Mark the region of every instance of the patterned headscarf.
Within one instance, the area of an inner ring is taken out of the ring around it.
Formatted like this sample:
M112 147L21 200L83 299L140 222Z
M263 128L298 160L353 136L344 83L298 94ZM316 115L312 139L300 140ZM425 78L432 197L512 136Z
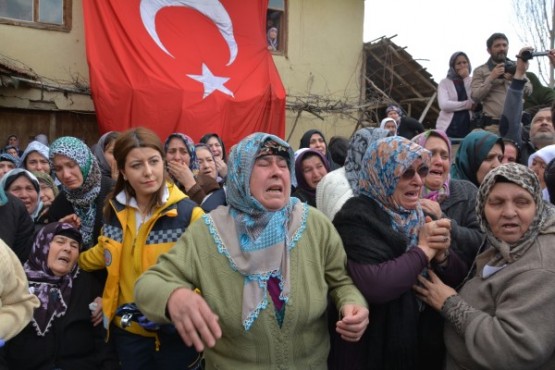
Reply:
M472 71L472 67L471 66L470 61L466 53L460 51L456 51L450 58L449 63L449 69L447 74L447 78L451 80L460 79L462 78L458 75L458 74L455 69L455 63L457 58L461 55L465 57L468 63L469 72L469 76L470 75Z
M297 182L297 186L315 197L316 189L309 186L305 178L304 174L302 170L302 162L309 154L317 156L322 162L328 173L330 170L330 166L326 158L319 152L313 149L303 148L301 153L296 156L295 161L295 175Z
M95 201L101 190L101 172L95 156L84 142L74 137L60 137L51 144L49 158L53 167L53 160L56 155L62 155L67 157L76 162L80 169L83 179L83 184L77 189L72 190L67 188L62 184L62 190L73 207L81 221L80 231L83 236L83 243L86 250L96 242L92 238L97 210L96 208Z
M250 179L256 159L265 153L279 155L287 159L289 171L293 174L293 152L289 144L276 136L264 133L254 133L245 138L232 149L228 163L229 169L226 181L228 208L221 207L204 216L204 220L208 224L215 242L219 249L229 260L231 268L244 276L242 319L245 330L249 330L261 311L268 306L268 280L272 277L279 278L281 290L280 300L287 304L290 290L290 251L295 245L304 230L308 210L308 206L303 205L297 198L292 197L282 209L275 211L269 211L251 194Z
M477 218L482 230L486 235L488 243L498 251L488 263L488 265L498 267L515 262L526 252L535 241L539 234L551 233L555 233L555 208L551 205L544 202L542 196L540 185L537 177L532 170L520 164L514 163L507 163L492 170L486 175L479 189L476 207ZM497 238L493 233L485 217L484 209L489 195L494 185L498 182L501 177L519 186L530 193L536 205L536 210L535 215L528 229L521 238L521 239L513 244L509 244Z
M433 130L428 130L412 138L411 142L412 141L425 148L426 141L431 137L438 137L442 139L447 145L449 158L451 158L451 149L452 151L451 143L448 137L443 130ZM424 185L422 192L422 198L426 199L430 199L436 201L440 203L450 195L449 187L449 183L451 179L450 173L446 179L441 188L437 190L433 190L429 189Z
M430 153L419 145L399 136L384 138L370 144L363 158L364 167L359 174L359 193L372 199L391 217L391 225L393 229L405 235L409 239L408 248L416 247L418 240L418 232L425 220L423 212L419 204L415 209L407 209L396 203L392 197L403 174L418 159L422 159L424 165L429 165Z
M371 143L390 135L389 131L381 128L362 128L355 132L350 141L347 151L345 163L345 171L346 177L353 191L354 195L358 195L358 183L359 173L363 166L363 161L362 159L368 147Z
M169 144L172 139L175 138L181 139L185 145L190 157L190 162L189 167L192 171L196 171L192 173L195 173L199 169L198 162L195 150L195 145L193 140L188 136L181 133L173 133L169 135L164 144L164 152L166 155L169 148Z
M451 168L451 178L467 180L479 187L480 185L477 179L477 173L482 163L487 157L488 154L495 144L499 144L504 151L504 143L502 138L490 132L483 130L478 130L470 133L463 139L456 154L455 160Z
M39 231L35 239L31 253L28 260L24 265L24 269L28 279L30 292L37 296L41 304L33 313L33 324L39 336L44 336L48 331L53 321L66 313L68 306L70 302L73 280L78 274L79 270L76 264L72 270L65 276L55 276L47 265L48 256L50 249L50 244L56 235L62 234L81 243L81 234L71 224L55 222L46 225Z

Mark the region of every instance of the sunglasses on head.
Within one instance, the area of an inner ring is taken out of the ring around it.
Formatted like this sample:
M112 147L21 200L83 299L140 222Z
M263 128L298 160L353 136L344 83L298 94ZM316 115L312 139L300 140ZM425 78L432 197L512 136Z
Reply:
M419 173L418 174L421 178L426 177L429 171L429 167L427 166L421 166L416 170L412 167L406 170L401 176L401 178L405 180L409 180L413 178L415 175L415 173Z

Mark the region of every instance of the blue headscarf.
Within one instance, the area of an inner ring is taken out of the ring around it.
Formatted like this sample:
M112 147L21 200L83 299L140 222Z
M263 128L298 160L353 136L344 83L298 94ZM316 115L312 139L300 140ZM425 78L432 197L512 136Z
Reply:
M226 181L228 208L220 207L203 217L220 252L228 258L231 268L244 276L242 315L243 327L248 331L260 313L268 304L268 281L272 278L278 279L281 290L279 298L285 305L288 301L290 288L290 252L305 230L308 207L292 196L281 210L269 211L253 196L250 187L251 174L257 158L267 152L270 155L278 155L285 158L292 177L294 173L294 153L288 143L273 135L264 133L254 133L245 138L232 149L228 162L229 171Z
M393 229L405 235L409 240L408 249L417 246L419 229L425 222L423 211L418 203L416 209L407 209L396 203L392 197L403 174L418 159L422 159L423 163L429 165L430 153L419 145L399 136L384 138L370 144L363 158L364 167L359 173L359 193L374 200L391 218L391 225Z
M349 143L345 163L345 174L348 181L354 194L358 195L358 181L359 173L362 168L364 163L362 159L368 147L371 143L390 135L390 131L380 128L362 128L355 132Z

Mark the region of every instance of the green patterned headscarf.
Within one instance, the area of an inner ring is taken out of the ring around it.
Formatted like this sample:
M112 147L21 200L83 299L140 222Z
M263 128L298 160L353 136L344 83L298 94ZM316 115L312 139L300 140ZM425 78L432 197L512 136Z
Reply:
M53 160L56 155L62 155L76 162L80 169L83 177L83 184L77 189L68 189L62 183L62 190L68 201L72 204L74 209L81 220L81 226L80 230L83 236L83 240L86 250L94 244L92 237L96 213L95 200L100 192L101 184L101 172L95 156L86 144L77 138L73 137L62 137L57 139L51 144L49 156L52 167L54 167Z

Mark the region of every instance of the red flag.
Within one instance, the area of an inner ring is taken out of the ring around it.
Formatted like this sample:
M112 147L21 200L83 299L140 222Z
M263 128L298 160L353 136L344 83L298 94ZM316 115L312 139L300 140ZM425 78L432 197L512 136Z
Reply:
M285 129L285 92L266 42L266 13L268 0L85 0L84 11L87 57L89 65L91 89L101 133L112 130L122 131L132 127L144 126L154 130L163 141L171 132L181 132L191 136L197 142L204 133L215 132L222 136L228 148L250 133L259 131L271 133L283 137Z

